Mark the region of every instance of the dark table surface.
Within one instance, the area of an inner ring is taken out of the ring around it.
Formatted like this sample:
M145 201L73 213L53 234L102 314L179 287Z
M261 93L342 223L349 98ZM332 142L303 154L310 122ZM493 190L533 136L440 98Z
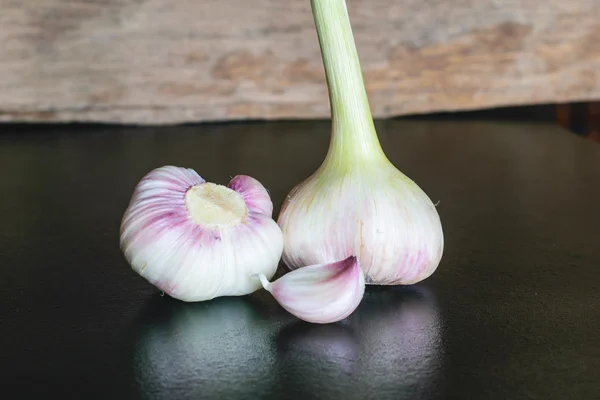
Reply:
M552 125L502 122L386 121L377 124L383 148L397 167L417 182L438 206L445 233L445 255L435 275L412 287L369 287L357 311L341 323L319 326L302 323L282 310L266 292L187 305L162 295L129 268L118 247L119 223L135 184L148 170L168 164L193 168L207 180L225 184L236 173L255 176L270 190L277 211L288 190L318 167L329 145L329 123L308 121L148 128L60 126L0 126L0 328L2 398L45 398L53 394L80 399L239 399L525 399L600 399L600 146Z

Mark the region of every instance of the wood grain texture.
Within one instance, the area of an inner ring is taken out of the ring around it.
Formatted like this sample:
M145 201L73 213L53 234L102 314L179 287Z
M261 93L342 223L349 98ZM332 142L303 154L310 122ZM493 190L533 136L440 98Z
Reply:
M137 123L170 123L254 118L265 119L329 117L329 105L317 40L308 0L202 0L42 0L38 1L0 0L0 121L95 121ZM436 111L465 110L496 106L600 99L600 0L347 0L374 115L380 117Z

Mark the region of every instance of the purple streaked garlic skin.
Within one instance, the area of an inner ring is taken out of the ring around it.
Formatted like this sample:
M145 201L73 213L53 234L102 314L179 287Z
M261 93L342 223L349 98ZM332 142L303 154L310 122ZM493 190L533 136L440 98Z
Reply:
M351 256L343 260L332 263L307 266L290 272L273 282L269 282L265 275L259 274L260 281L265 289L270 292L280 305L290 313L302 320L313 323L324 324L337 322L347 317L357 308L364 295L365 285L364 275L355 256Z
M194 170L172 166L163 166L146 174L137 185L122 220L120 234L120 246L131 268L153 285L173 298L188 302L209 300L216 297L245 295L260 289L260 283L250 275L260 273L270 278L275 274L283 249L283 239L281 231L272 218L273 206L268 192L255 178L242 175L234 177L227 186L206 182Z
M429 198L418 186L389 163L380 161L363 168L349 168L341 171L324 169L319 171L295 188L285 202L279 215L278 222L284 234L284 249L282 260L291 271L307 265L324 263L355 255L364 273L367 284L378 285L408 285L422 281L434 273L440 263L444 246L444 239L440 219L435 207Z

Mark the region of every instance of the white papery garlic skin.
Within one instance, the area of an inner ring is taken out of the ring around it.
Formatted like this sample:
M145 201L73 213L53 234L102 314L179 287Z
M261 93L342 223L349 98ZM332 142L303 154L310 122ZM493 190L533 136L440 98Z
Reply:
M262 287L253 274L261 273L270 278L275 274L283 249L282 232L272 218L273 205L265 188L256 179L241 175L234 177L226 187L205 181L194 170L172 166L165 166L151 171L138 183L122 220L120 238L120 246L132 269L162 291L174 298L187 302L208 300L219 296L239 296L251 293Z
M391 285L416 283L428 277L436 270L443 253L443 234L438 213L429 198L418 186L389 163L383 162L366 168L353 168L343 171L332 169L320 171L292 190L281 211L278 222L284 234L285 246L282 260L291 270L308 265L331 262L355 255L364 273L367 284Z
M307 266L288 273L271 283L263 273L258 275L265 289L270 292L283 308L300 319L309 322L323 324L337 322L347 317L356 309L363 297L365 288L364 276L357 262L356 257L351 256L341 261L333 263Z

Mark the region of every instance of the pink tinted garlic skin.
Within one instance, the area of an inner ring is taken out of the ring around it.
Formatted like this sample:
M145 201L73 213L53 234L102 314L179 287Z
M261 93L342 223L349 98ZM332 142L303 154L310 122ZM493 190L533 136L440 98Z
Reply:
M165 166L151 171L138 183L122 220L120 235L120 245L125 257L133 270L169 296L187 302L208 300L219 296L237 296L249 294L260 288L260 283L250 275L260 273L270 278L275 274L283 249L283 239L281 231L272 218L273 205L267 191L256 179L241 175L232 179L227 187L206 182L194 170L172 166Z
M293 315L302 320L313 323L325 324L339 321L350 315L357 307L363 298L365 287L364 276L355 256L351 256L341 261L332 263L307 266L288 273L272 283L268 281L267 277L261 274L259 276L264 288L269 291L281 306Z
M367 284L388 285L408 285L424 280L436 271L443 253L444 241L440 219L435 207L429 198L416 184L390 164L383 162L366 168L349 168L341 171L323 168L292 190L281 210L278 222L284 234L285 245L282 260L292 270L308 265L325 263L355 255L364 273Z

